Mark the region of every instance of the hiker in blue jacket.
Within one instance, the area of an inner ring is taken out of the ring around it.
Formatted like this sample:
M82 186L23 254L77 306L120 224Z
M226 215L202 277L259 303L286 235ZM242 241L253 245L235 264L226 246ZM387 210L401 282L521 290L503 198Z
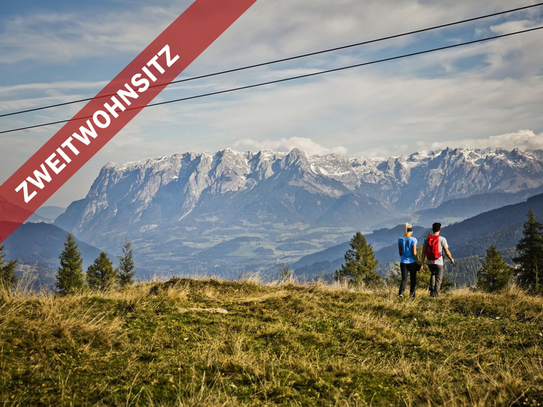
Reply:
M416 276L417 272L420 268L417 253L417 244L418 242L416 238L412 237L413 231L412 224L406 223L404 227L404 237L398 239L398 244L399 254L401 258L400 263L400 269L402 278L399 290L399 296L403 297L407 282L408 274L410 275L410 297L415 297L416 283Z
M449 250L449 247L446 239L442 236L440 236L441 230L441 223L436 222L432 226L432 230L433 234L428 235L424 242L422 258L422 263L427 257L428 267L431 273L430 286L430 295L433 297L438 297L439 292L443 277L443 269L444 265L443 252L444 252L453 265L455 262Z

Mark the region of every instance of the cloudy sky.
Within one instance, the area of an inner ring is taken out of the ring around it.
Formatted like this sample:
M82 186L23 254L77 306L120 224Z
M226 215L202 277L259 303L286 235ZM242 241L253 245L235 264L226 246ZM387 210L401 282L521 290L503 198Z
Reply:
M543 30L504 39L293 82L144 110L47 203L63 206L83 197L105 162L123 162L187 151L214 152L227 147L243 150L271 149L285 151L298 147L312 154L334 152L352 156L396 156L422 150L455 147L543 148L543 64ZM21 0L0 2L0 113L93 96L192 3L188 0L95 0L83 3L69 0ZM467 0L260 0L180 76L188 77L400 33L535 3L527 0L499 0L474 2ZM363 62L543 25L543 7L442 30L233 74L168 87L156 100L166 100ZM8 179L61 125L1 135L0 183ZM83 105L75 105L0 119L0 130L71 118Z

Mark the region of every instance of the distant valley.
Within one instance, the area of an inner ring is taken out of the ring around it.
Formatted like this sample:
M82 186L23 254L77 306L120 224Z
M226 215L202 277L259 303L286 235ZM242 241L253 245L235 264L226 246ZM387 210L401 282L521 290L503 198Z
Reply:
M447 272L455 274L456 279L463 284L475 284L475 271L482 263L482 258L490 245L495 245L510 264L515 253L515 247L522 235L522 228L529 210L533 211L539 219L543 221L543 194L529 198L526 202L506 206L483 213L455 224L444 227L441 234L447 238L452 253L458 264L452 267L449 265ZM331 275L343 261L343 256L348 247L348 241L344 243L304 257L292 265L297 274L312 278ZM376 255L385 270L389 262L398 261L398 253L395 239L402 235L401 227L393 229L388 229L389 243L386 247L374 246L376 250ZM421 243L430 229L414 228L414 234ZM367 236L368 243L374 244L375 240L372 233Z
M288 153L265 151L254 153L227 149L216 153L187 153L123 164L108 164L102 169L85 199L73 202L55 221L54 226L73 233L82 241L106 251L119 247L125 238L132 239L140 266L153 273L169 275L214 274L232 278L246 272L259 271L269 275L280 264L294 264L309 255L347 242L355 231L364 231L378 251L386 250L388 237L379 239L378 228L384 237L387 229L407 220L427 228L432 219L444 219L444 223L457 222L504 205L518 203L543 191L543 152L495 149L478 150L450 149L391 158L349 158L339 155L312 156L296 149Z

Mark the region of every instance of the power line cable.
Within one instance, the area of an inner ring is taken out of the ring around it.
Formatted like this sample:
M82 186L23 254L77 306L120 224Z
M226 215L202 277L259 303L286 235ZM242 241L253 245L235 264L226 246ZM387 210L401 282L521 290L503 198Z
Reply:
M172 81L170 84L175 84L202 79L255 68L294 60L337 51L370 44L403 37L449 27L479 20L489 18L542 6L543 3L536 3L536 4L524 6L507 10L475 17L421 29L388 36L327 49L264 62L202 75ZM0 118L64 106L93 100L95 98L91 97L71 101L22 110L3 114L0 114ZM108 98L116 94L102 95L100 98ZM149 87L154 87L163 86L163 84L156 84Z
M427 54L435 52L489 41L535 31L542 30L543 26L533 28L494 36L446 46L424 50L406 54L350 65L311 73L264 82L202 94L150 104L143 106L127 108L125 111L140 109L164 105L178 102L197 99L211 96L229 93L275 84L336 72L355 68L365 66ZM42 127L69 122L73 119L69 119L12 129L8 130L0 131L0 134L4 134L14 132ZM91 116L77 118L72 120L83 120L93 118Z

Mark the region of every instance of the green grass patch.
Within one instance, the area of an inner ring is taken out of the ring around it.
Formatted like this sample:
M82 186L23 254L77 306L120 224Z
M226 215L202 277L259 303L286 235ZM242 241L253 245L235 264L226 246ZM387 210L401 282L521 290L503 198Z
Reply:
M227 405L418 406L539 406L543 404L543 298L528 296L514 289L498 296L461 290L433 299L424 294L415 299L397 299L395 289L372 292L322 285L265 285L250 281L233 282L212 280L174 279L168 282L141 284L124 292L58 297L42 294L0 295L0 404L6 406L48 405L131 406L141 405L172 406Z

